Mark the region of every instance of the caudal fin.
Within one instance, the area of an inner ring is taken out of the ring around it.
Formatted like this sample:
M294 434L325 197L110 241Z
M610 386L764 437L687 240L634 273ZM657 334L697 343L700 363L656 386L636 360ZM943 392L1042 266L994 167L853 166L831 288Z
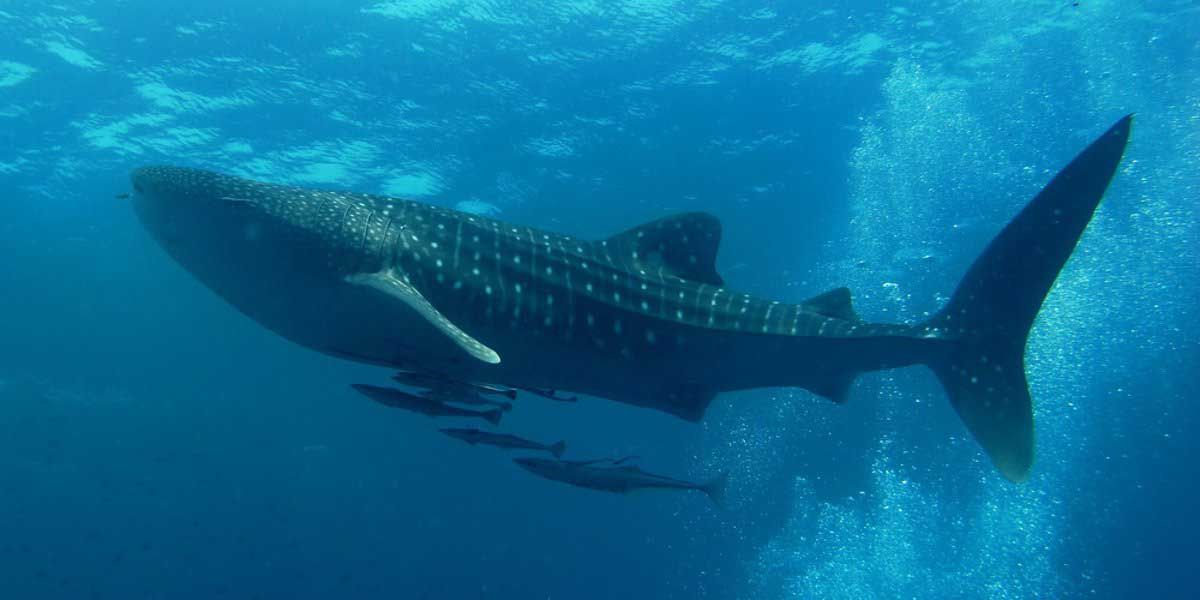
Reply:
M547 449L557 458L561 458L566 449L566 445L565 441L560 441L551 445Z
M1121 119L1077 156L996 236L967 272L946 307L925 324L931 335L952 340L928 361L962 420L999 470L1013 482L1026 480L1034 459L1032 403L1024 372L1024 353L1028 334L1044 299L1091 218L1119 164L1130 134L1132 114Z
M725 497L728 485L728 472L722 472L710 481L702 485L699 489L704 492L717 507L724 508L725 504Z
M490 423L493 425L499 425L502 417L504 413L502 409L492 409L479 414Z

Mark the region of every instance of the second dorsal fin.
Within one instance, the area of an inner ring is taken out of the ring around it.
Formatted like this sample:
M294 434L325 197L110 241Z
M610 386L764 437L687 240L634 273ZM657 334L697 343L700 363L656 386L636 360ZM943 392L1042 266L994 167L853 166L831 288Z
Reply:
M721 235L720 221L710 213L692 212L667 217L638 226L609 238L605 243L616 252L629 252L634 263L642 269L661 269L664 273L681 278L712 285L723 285L723 280L716 270L715 261Z
M803 301L801 305L811 311L828 317L851 321L860 321L860 318L853 309L850 290L846 287L839 287Z

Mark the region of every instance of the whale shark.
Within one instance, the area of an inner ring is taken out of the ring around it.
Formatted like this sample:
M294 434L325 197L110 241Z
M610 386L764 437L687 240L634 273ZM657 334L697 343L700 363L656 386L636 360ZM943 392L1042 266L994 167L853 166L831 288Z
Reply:
M1026 339L1042 304L1093 215L1120 162L1130 134L1132 115L1120 119L1068 163L996 236L966 272L946 306L923 323L870 323L857 316L849 289L838 288L798 302L785 302L736 292L715 269L722 224L702 211L667 216L603 239L586 239L412 201L368 194L278 185L205 170L172 166L144 166L131 172L133 209L146 230L178 264L246 316L287 339L326 354L390 368L424 371L454 380L579 393L661 411L696 422L719 393L763 387L797 387L843 403L857 375L871 371L926 364L933 371L969 432L1003 475L1016 483L1027 479L1034 459L1033 409L1023 366Z

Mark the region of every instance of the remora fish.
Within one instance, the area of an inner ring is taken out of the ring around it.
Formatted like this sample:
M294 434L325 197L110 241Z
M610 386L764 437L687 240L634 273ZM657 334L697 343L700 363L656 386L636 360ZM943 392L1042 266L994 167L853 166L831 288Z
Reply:
M708 482L700 484L649 473L635 466L596 466L586 463L533 458L518 458L513 461L523 468L541 477L579 487L618 493L626 493L642 489L671 489L694 490L704 492L716 505L723 505L725 491L727 484L727 474L723 473Z
M698 421L719 391L795 385L842 403L858 373L924 363L934 371L962 420L1000 471L1013 482L1027 479L1034 458L1032 404L1024 372L1024 347L1040 306L1089 221L1119 164L1130 133L1131 116L1126 116L1081 152L1001 231L969 269L946 306L927 321L913 325L866 323L853 310L848 289L836 289L793 305L728 290L714 266L721 226L713 216L698 212L666 217L603 240L591 241L419 203L377 196L273 185L205 171L174 167L144 167L132 172L133 206L143 225L178 263L243 313L288 339L325 353L394 368L413 366L465 381L490 381L521 388L567 390L661 410L688 420Z
M462 391L468 391L480 394L501 395L511 399L516 399L517 393L516 389L487 384L459 381L436 374L417 371L399 371L392 376L393 380L408 386L431 389L439 389L457 392Z
M440 387L423 391L418 395L438 402L491 406L496 407L503 411L508 412L512 410L513 403L488 399L478 392L471 389L460 389L453 387Z
M485 411L476 411L454 407L435 400L389 388L365 384L351 384L352 388L371 399L390 407L399 408L433 417L443 416L460 417L474 417L486 420L494 425L498 425L503 414L500 409Z
M566 446L565 440L549 445L543 444L512 435L487 432L475 429L459 428L446 428L439 430L447 435L466 442L472 445L481 444L510 449L522 449L548 452L557 458L565 452Z
M635 461L640 457L636 456L627 456L618 459L610 458L591 459L581 460L560 460L559 462L580 466L593 465L601 463L607 463L613 465L621 465Z
M540 389L536 388L522 387L521 390L543 398L555 401L571 403L575 402L579 399L574 396L564 396L559 394L556 390L550 389Z

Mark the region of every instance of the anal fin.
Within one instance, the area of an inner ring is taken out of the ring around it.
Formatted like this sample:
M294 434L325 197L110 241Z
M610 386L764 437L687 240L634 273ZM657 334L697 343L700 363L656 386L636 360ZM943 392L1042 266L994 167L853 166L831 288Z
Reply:
M441 313L415 288L388 271L370 274L358 274L345 277L348 283L370 287L405 303L452 340L462 349L477 359L490 364L498 364L501 360L499 355L493 350L463 331Z

